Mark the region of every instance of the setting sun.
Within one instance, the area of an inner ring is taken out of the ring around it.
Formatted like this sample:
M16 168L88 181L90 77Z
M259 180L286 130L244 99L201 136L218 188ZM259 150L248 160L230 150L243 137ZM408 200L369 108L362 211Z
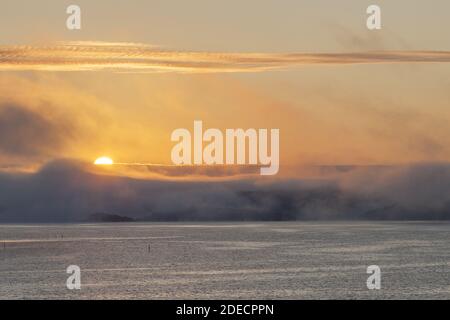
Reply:
M94 163L96 165L112 165L114 163L112 159L108 157L99 157L101 158L97 158Z

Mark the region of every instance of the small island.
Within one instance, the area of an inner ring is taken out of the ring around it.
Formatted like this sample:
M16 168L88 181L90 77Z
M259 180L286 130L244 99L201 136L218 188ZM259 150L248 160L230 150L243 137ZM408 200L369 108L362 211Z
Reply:
M128 217L114 214L102 213L96 213L89 215L88 220L90 222L131 222L135 221L135 219Z

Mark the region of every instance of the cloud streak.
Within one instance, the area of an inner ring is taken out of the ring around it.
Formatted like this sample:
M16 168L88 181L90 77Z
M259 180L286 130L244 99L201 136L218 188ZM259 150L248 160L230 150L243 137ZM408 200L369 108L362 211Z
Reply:
M49 46L7 45L0 46L0 71L36 70L45 71L90 71L143 72L215 73L238 72L259 72L276 69L284 69L308 65L338 65L361 64L400 63L450 63L450 51L389 51L342 53L237 53L181 51L167 50L145 44L123 43L89 42L69 42Z

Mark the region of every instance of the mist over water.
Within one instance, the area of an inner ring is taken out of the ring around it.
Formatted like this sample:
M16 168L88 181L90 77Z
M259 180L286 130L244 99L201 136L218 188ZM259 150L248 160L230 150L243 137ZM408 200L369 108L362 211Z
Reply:
M151 223L18 225L0 225L0 299L277 299L377 299L388 298L411 299L450 299L450 224L442 222L285 222L271 223ZM70 265L80 265L82 289L70 291L66 287L66 268ZM381 268L381 290L368 290L366 268L374 264Z
M450 166L446 164L428 164L409 166L359 167L355 166L341 167L318 167L312 177L264 179L245 175L237 176L233 171L233 179L212 179L204 177L191 177L188 172L183 180L171 180L165 176L149 179L141 179L119 176L109 176L90 172L85 165L71 161L56 161L48 164L36 173L0 173L0 222L36 223L43 222L87 222L92 214L101 213L118 215L140 221L274 221L297 220L450 220ZM180 168L174 168L179 175ZM200 168L195 174L201 174Z

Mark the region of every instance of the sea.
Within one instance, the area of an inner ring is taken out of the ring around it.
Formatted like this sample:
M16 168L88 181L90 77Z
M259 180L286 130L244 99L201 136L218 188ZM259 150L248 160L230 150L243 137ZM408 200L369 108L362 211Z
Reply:
M39 224L0 224L0 299L231 299L450 299L450 222L320 222L162 223ZM73 287L74 273L70 266L78 268L79 289ZM378 288L373 286L374 276L378 277Z

